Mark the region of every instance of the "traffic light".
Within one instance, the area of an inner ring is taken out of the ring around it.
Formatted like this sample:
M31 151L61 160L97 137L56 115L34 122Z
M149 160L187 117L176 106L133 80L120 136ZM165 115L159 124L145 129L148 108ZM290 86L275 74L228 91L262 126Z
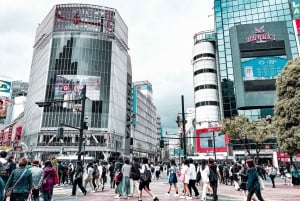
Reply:
M57 129L57 133L56 138L59 139L63 139L63 134L64 130L63 127L60 127Z
M162 138L160 141L160 148L164 148L164 140Z
M208 147L213 147L212 143L212 139L208 139Z

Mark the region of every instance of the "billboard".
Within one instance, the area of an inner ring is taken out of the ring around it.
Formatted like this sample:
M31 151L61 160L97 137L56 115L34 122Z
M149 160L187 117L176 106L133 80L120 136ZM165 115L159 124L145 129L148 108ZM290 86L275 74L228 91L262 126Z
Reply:
M286 64L288 60L286 56L266 56L264 57L243 58L241 59L242 69L242 74L243 80L259 80L272 79L276 79L278 75Z
M100 32L109 33L114 32L115 24L115 13L113 9L106 8L102 8L83 6L76 6L57 5L56 8L55 16L54 31L65 31L69 30L72 31L76 30L83 31Z
M82 95L82 89L85 84L86 86L86 97L91 100L98 101L100 100L100 90L101 80L99 76L76 75L57 75L56 78L55 91L54 95L54 99L61 100L77 100L81 99Z
M216 152L227 152L228 136L223 134L219 131L219 127L213 127L211 128L205 128L196 130L196 142L197 152L204 153L214 152L213 141L213 136L215 136L215 146Z
M1 79L0 80L0 98L1 96L6 97L10 97L12 89L12 82L10 81L5 80Z

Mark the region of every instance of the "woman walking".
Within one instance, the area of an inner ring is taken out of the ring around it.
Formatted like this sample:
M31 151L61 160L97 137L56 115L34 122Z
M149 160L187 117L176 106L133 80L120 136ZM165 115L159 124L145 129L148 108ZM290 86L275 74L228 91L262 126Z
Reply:
M201 199L202 201L206 201L207 191L209 184L209 171L210 173L209 167L207 161L208 160L203 159L201 163L200 169L202 185L202 194Z
M139 186L138 199L138 201L142 201L142 190L144 189L153 199L153 201L157 201L159 200L156 195L155 197L152 191L151 191L149 186L151 181L151 170L148 164L148 158L143 158L142 163L141 169L140 170L141 174L141 178ZM145 180L143 180L143 174L147 176L146 171L148 172L150 177Z
M177 179L177 172L178 170L176 166L175 161L174 159L171 159L170 164L171 165L169 169L168 168L169 176L169 180L168 178L169 183L169 187L166 195L169 196L170 194L171 188L173 184L175 189L176 194L175 192L174 196L177 197L179 196L178 192Z
M76 189L77 185L78 185L84 195L86 195L87 191L86 190L82 185L83 181L83 171L82 162L80 161L78 161L76 166L74 175L73 184L72 192L71 196L75 196L76 194Z
M12 172L9 177L5 187L6 192L10 191L11 189L10 201L26 201L28 198L30 191L32 188L32 176L31 171L29 171L26 167L28 160L24 157L23 157L19 159L18 163L19 167L12 171Z
M247 201L251 201L253 194L255 193L259 201L264 201L263 196L262 198L258 175L253 159L250 159L246 161L246 164L249 169L247 174L248 178L247 186L248 190Z
M54 177L56 173L56 171L52 164L50 160L46 160L48 161L45 161L45 166L43 170L42 190L43 196L44 201L51 201L52 199L53 193L54 181Z
M189 189L188 185L189 183L190 178L189 163L189 159L186 159L184 162L184 163L181 170L181 181L183 182L183 186L184 190L183 188L184 195L180 196L180 198L181 198L185 199L184 198L188 200L191 200L192 199Z

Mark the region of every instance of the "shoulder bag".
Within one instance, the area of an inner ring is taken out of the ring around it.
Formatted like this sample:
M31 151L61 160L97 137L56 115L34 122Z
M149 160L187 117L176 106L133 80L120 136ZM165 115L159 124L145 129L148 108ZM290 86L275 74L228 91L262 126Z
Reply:
M18 179L13 185L12 187L7 189L5 193L6 197L10 197L13 189L14 189L17 184L22 178L27 170L25 166L25 169L21 175Z

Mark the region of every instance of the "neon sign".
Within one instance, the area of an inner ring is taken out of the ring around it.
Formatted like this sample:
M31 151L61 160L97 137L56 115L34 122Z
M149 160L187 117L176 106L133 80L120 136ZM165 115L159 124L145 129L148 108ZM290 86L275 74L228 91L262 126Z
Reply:
M255 34L251 35L250 34L247 38L246 36L246 40L248 43L251 42L261 43L271 40L276 40L276 35L274 34L266 33L264 29L264 24L263 26L259 28L260 27L254 27L255 29Z

